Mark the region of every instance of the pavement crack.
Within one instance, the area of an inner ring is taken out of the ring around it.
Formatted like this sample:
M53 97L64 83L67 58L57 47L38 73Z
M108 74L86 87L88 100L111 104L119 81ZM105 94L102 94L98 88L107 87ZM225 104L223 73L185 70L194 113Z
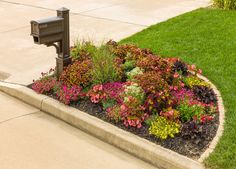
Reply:
M5 120L0 122L0 125L7 122L17 119L27 116L34 114L40 113L42 111L38 110L37 111L30 113L18 116Z

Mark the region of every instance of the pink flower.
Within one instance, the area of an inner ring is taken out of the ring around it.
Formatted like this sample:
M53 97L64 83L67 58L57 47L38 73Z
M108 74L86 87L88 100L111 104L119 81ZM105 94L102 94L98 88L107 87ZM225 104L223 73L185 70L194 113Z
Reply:
M67 85L63 86L63 91L67 91L67 86L65 86Z
M126 106L125 105L121 105L121 111L125 111L126 110Z
M105 110L108 112L109 112L113 109L110 107L109 107Z
M99 85L98 91L99 89L99 91L103 90L103 85Z
M180 75L176 72L177 73L174 73L173 77L176 78L180 77L178 76Z
M94 93L95 92L100 91L104 88L103 87L102 85L95 85L93 88Z
M99 95L97 94L91 97L91 101L94 103L98 103L99 101Z
M137 128L141 128L142 126L140 122L137 126Z
M169 68L167 68L166 71L169 72L172 70Z
M174 112L173 110L170 110L168 113L169 116L173 116Z
M199 74L202 74L202 70L200 68L198 71Z
M196 67L193 63L193 65L191 65L191 69L194 70L196 69Z

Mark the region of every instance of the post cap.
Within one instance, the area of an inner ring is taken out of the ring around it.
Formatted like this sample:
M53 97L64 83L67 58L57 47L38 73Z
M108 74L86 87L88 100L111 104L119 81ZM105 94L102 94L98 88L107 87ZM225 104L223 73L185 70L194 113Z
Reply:
M64 7L61 8L56 10L58 11L56 12L68 12L70 10Z

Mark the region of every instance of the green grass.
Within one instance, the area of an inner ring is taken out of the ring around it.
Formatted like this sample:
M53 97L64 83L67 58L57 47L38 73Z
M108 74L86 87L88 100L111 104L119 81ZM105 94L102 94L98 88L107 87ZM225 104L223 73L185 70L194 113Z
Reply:
M207 76L217 87L221 92L226 110L226 118L224 134L214 152L204 163L212 168L223 169L229 169L236 168L236 11L226 11L218 9L200 9L195 11L182 15L162 23L150 27L128 38L121 41L120 43L133 43L138 45L139 47L152 49L155 53L165 57L174 57L176 56L181 58L189 64L195 64L203 70L203 75Z

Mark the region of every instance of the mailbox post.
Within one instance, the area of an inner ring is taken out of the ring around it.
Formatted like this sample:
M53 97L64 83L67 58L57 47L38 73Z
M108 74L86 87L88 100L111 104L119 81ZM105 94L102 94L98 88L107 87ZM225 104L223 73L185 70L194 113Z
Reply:
M59 78L65 66L66 66L71 63L70 50L70 43L69 22L69 9L63 8L61 8L57 10L57 16L41 20L33 21L31 21L31 36L33 36L34 43L39 44L43 44L47 46L47 47L52 46L56 47L57 54L56 61L56 74L57 78Z

